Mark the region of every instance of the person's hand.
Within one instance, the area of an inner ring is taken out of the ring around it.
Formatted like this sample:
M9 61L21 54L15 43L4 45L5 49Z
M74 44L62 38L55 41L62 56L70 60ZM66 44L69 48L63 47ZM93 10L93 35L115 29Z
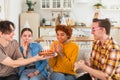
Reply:
M35 58L38 62L38 60L43 60L55 57L52 55L36 55Z
M36 76L40 73L39 72L37 69L35 72L32 72L28 74L29 79L30 78L34 76Z
M29 45L28 41L24 41L22 44L23 49L26 51L27 51L28 43Z
M22 45L23 49L23 53L25 57L26 56L28 48L29 42L27 41L23 41Z
M82 69L83 66L84 68L85 62L84 60L79 60L81 61L75 62L74 66L74 70L75 72L78 68L81 69Z
M40 74L38 70L37 69L34 73L34 75L38 76L36 75Z
M29 78L30 78L34 76L37 76L32 72L27 75Z
M57 54L63 57L64 56L63 52L63 48L61 44L59 42L58 44L54 44L54 51L57 53L59 53Z
M89 60L88 60L86 62L85 60L85 64L88 66L91 66L91 64Z

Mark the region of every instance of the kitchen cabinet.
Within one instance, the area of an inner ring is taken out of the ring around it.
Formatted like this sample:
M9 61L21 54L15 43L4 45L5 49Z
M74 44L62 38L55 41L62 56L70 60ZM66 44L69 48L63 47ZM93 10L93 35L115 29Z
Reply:
M53 26L41 26L39 27L39 31L38 35L39 37L50 36L56 36L55 29L55 27Z
M41 0L40 3L42 9L46 8L50 8L50 0Z
M87 0L75 0L75 3L79 4L80 3L89 3L91 1Z
M111 24L111 25L115 26L119 26L120 24L120 9L96 9L95 11L94 18L102 18L100 19L104 18L108 18L110 20ZM109 14L109 15L108 16L108 14Z
M84 48L89 49L90 49L92 44L93 38L91 34L90 35L91 31L91 28L89 27L84 27L76 26L78 27L73 27L73 34L71 38L71 40L75 42L81 46L79 47L86 49ZM44 45L45 41L48 41L50 43L55 40L56 40L56 36L55 27L53 26L40 26L39 29L39 35L38 33L39 37L40 38L38 38L34 41L39 42L43 45Z
M120 44L120 36L119 38L120 32L120 27L119 26L117 27L112 27L111 30L110 34L117 43Z
M93 35L91 33L91 27L84 27L76 26L78 27L73 27L73 34L71 40L78 43L82 49L89 48L87 49L91 48L93 39ZM39 37L38 39L37 37L35 41L37 42L41 42L41 43L45 41L46 40L50 41L50 42L57 39L56 38L55 35L56 37L55 27L53 26L40 26L39 29L39 35L38 33ZM119 43L120 45L120 38L117 36L115 35L120 35L120 27L118 26L119 27L115 26L117 27L112 27L111 30L110 34L113 38L113 39Z
M72 5L72 0L42 0L40 1L41 9L71 9Z
M19 23L20 27L19 26L20 30L19 32L21 32L21 31L25 26L27 21L27 25L28 23L33 32L33 36L32 41L33 41L38 38L38 28L40 25L40 18L38 13L31 12L29 13L22 13L21 12L20 17L19 21L20 19Z
M86 37L93 36L89 33L91 33L91 31L90 27L82 27L78 26L76 27L72 27L73 29L73 35L71 36L80 37ZM39 29L39 34L38 32L39 37L46 36L56 36L55 29L55 27L53 26L40 26Z

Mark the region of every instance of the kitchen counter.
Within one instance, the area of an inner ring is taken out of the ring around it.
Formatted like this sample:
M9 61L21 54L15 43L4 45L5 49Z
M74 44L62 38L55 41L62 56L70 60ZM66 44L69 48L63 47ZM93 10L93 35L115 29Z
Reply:
M73 37L69 40L73 41L78 42L90 42L94 40L93 37ZM44 42L45 40L49 41L53 41L56 40L56 37L52 36L47 36L45 37L41 37L35 40L35 42Z

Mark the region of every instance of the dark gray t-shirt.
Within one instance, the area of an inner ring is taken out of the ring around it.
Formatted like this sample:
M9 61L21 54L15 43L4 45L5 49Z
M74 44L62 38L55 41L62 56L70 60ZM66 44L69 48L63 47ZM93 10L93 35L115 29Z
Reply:
M12 74L16 74L18 71L18 69L16 68L14 68L1 64L1 62L7 58L8 56L12 59L15 60L22 57L19 47L19 45L16 40L12 40L14 41L11 41L7 47L3 47L1 44L0 47L0 77L8 76Z

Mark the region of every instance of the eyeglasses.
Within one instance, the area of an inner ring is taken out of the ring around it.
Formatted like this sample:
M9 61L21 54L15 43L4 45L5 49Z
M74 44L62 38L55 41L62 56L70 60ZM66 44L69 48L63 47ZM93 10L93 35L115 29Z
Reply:
M91 29L93 32L102 28L98 27L92 27L92 29Z

